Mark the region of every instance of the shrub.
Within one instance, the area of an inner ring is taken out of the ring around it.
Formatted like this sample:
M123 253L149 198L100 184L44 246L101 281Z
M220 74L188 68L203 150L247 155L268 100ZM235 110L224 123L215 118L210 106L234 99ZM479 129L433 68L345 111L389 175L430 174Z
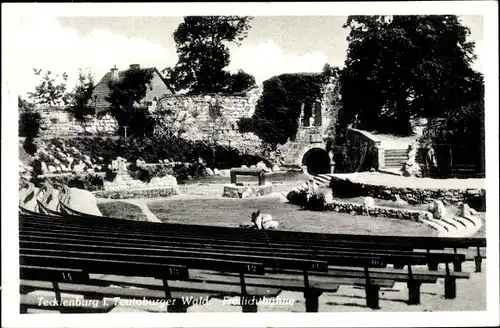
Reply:
M114 181L117 175L117 172L112 171L112 170L107 168L105 171L105 180L109 182L110 182Z
M23 144L23 148L28 154L33 156L36 152L37 151L37 147L34 141L33 137L26 137Z
M19 136L24 137L28 137L33 138L38 136L40 128L41 122L41 116L39 112L25 110L20 113L19 120Z

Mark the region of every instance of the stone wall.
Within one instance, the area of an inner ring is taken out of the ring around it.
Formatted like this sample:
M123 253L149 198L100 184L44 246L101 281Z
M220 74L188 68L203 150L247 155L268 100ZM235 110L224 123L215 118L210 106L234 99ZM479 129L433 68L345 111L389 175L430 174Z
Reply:
M330 185L334 196L347 197L368 196L381 199L394 200L396 196L410 204L424 204L430 202L435 199L442 200L453 204L457 204L461 202L466 203L477 210L484 211L486 206L486 193L485 189L430 189L420 188L398 187L366 184L355 182L333 176L331 180Z
M119 190L101 190L93 192L94 196L98 198L115 199L124 199L147 198L153 198L166 197L171 196L177 194L176 188L172 187L158 187L154 188L135 189Z
M94 117L87 122L81 123L74 119L70 113L61 109L52 109L48 110L44 110L40 112L42 117L40 133L41 136L81 136L82 134L95 135L115 135L118 129L118 125L115 119L111 116L107 114L101 118Z

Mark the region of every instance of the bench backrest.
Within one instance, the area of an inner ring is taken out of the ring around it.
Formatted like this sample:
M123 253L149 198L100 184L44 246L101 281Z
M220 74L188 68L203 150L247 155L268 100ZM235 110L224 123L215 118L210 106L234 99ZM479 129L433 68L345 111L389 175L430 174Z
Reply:
M260 185L264 185L265 183L265 171L260 169L250 169L236 168L232 168L230 171L231 183L236 184L237 182L237 176L239 175L250 176L254 176L258 177L259 186Z

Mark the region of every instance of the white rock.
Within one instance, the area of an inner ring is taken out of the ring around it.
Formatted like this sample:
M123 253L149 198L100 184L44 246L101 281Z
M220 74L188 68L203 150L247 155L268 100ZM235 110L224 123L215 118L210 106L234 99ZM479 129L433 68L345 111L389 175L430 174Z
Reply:
M460 214L458 214L462 217L468 217L472 215L471 210L471 209L468 204L464 203L463 202L460 206Z
M42 161L41 164L41 169L43 174L45 174L49 172L49 170L46 163Z
M442 201L440 200L434 200L433 203L433 211L432 211L434 218L439 219L444 219L446 216L446 209Z
M280 171L280 169L277 165L273 165L272 170L274 172Z
M219 176L220 175L220 171L216 168L214 168L213 171L214 175Z
M212 171L213 170L207 167L205 170L208 176L214 176L214 172Z
M259 169L266 169L267 167L265 163L261 161L258 163L257 163L256 167Z
M363 203L363 204L366 209L370 209L374 207L375 205L375 200L371 197L365 197Z
M56 171L56 167L52 165L50 165L49 164L48 169L50 173L55 173Z

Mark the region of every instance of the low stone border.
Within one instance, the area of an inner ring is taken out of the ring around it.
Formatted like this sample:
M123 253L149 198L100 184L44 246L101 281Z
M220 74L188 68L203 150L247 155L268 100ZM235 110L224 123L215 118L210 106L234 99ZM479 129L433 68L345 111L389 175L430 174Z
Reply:
M396 208L379 206L375 206L371 208L370 207L369 212L370 216L380 216L399 219L417 221L432 219L433 217L432 213L426 211L420 210L415 210ZM326 210L354 214L366 214L366 210L363 204L344 202L333 200L333 202L330 202L325 205Z
M272 193L272 184L268 182L263 185L238 186L233 184L224 185L223 197L234 198L247 198L261 196L268 195Z
M158 188L151 188L135 189L113 190L102 190L93 192L96 198L119 199L149 198L167 197L178 194L178 188L170 187L162 187Z
M343 196L347 197L354 196L368 196L381 199L393 200L396 195L401 199L411 204L422 204L427 203L435 199L440 199L456 205L460 202L467 203L476 210L485 211L486 201L486 193L485 189L432 189L388 186L359 183L333 176L330 182L330 186L334 196Z

